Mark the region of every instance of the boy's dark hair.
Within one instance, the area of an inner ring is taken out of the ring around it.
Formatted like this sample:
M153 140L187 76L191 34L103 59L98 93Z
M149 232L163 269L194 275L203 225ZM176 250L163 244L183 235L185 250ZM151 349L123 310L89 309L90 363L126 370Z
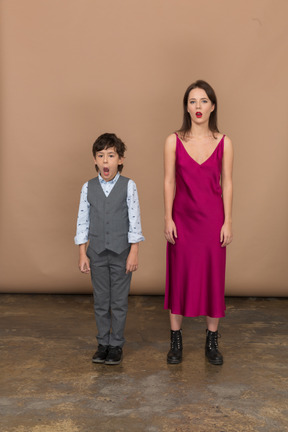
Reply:
M116 152L119 156L120 158L124 157L125 152L126 150L126 146L123 141L119 138L113 133L103 133L105 134L100 135L93 144L92 151L94 158L96 157L96 153L100 151L105 150L109 148L115 148ZM122 164L118 166L118 172L122 172L123 168L123 164ZM95 167L98 173L98 169L97 164Z

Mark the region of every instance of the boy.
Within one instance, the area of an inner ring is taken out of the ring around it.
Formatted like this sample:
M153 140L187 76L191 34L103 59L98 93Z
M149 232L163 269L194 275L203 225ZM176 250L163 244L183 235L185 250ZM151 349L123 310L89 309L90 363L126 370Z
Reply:
M127 146L114 134L106 133L97 138L92 149L93 157L98 176L85 183L82 188L77 223L77 231L74 241L79 247L79 268L82 273L89 273L91 268L91 277L93 288L94 310L98 332L98 348L92 358L93 363L104 363L108 365L115 365L120 363L123 355L122 350L125 341L124 336L124 331L128 306L128 298L132 273L138 269L138 254L139 242L144 240L141 227L139 202L136 185L133 181L120 175L123 168L124 154ZM87 241L89 240L89 245L86 251Z

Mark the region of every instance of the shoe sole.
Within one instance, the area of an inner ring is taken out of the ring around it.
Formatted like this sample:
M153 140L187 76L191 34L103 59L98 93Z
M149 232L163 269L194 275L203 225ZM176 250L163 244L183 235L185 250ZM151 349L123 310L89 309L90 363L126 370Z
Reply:
M117 365L121 363L122 362L122 358L120 361L111 361L110 362L108 361L103 362L106 364L104 365Z
M97 364L101 364L105 363L105 360L93 360L92 358L92 362Z

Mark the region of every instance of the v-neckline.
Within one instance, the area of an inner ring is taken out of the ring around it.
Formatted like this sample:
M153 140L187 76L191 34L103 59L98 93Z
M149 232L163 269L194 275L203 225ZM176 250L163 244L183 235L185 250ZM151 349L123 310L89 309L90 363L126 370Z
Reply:
M111 195L117 184L121 176L120 174L116 182L110 192L108 196L107 197L102 187L101 182L99 176L97 176L99 184L100 187L102 191L105 198L108 199L110 195Z
M211 154L206 160L201 163L199 163L190 155L185 147L183 142L182 141L179 137L177 133L176 136L182 145L184 149L184 150L192 161L196 163L198 166L202 166L203 165L213 156L223 139L224 139L225 135L223 135L219 142L217 144L215 148Z

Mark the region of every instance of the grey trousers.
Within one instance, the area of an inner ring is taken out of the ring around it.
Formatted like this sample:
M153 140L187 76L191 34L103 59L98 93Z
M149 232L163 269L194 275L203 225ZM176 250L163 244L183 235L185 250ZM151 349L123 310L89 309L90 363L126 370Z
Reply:
M98 344L122 347L125 343L124 332L128 307L128 298L130 287L132 272L126 274L126 261L130 251L130 247L120 254L106 250L98 255L92 248L88 246L87 255L90 259L91 277L93 287L94 307L94 311L98 333L97 338Z

